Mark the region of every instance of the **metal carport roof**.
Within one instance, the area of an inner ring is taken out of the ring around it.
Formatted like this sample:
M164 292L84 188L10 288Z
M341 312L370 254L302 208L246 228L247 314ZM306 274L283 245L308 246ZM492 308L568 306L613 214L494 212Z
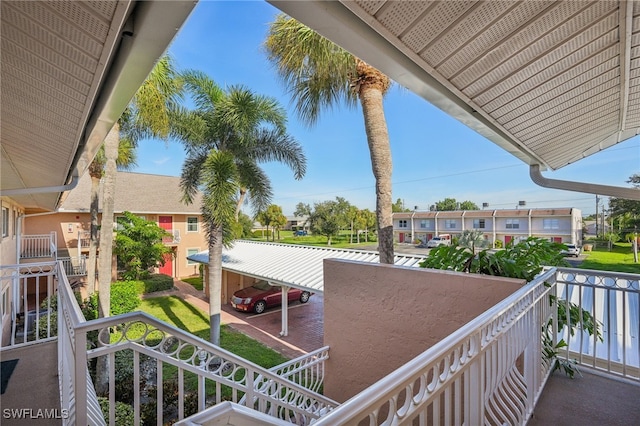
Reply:
M223 250L222 269L265 280L274 284L298 288L322 294L324 285L323 278L323 259L340 259L364 262L379 263L379 255L377 251L372 251L318 247L238 240L234 242L233 247ZM416 267L427 256L413 255L400 255L396 254L394 264L398 266ZM208 264L208 251L204 251L197 254L189 256L188 259L200 263Z

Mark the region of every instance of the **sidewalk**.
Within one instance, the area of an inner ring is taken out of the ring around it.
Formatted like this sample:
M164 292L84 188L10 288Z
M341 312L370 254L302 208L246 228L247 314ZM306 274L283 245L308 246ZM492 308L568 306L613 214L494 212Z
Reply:
M289 335L285 337L280 337L281 325L281 310L277 308L267 310L264 314L259 315L237 312L229 305L222 305L220 322L262 343L272 349L291 359L298 357L323 346L323 331L322 322L323 308L321 295L313 295L307 304L301 304L297 302L289 306ZM145 295L145 298L168 296L177 296L208 314L209 309L208 298L202 293L186 282L174 278L174 289Z

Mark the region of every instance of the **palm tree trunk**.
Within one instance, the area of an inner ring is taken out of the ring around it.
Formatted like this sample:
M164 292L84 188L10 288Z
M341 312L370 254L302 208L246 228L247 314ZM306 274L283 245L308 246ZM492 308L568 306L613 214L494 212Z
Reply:
M110 317L110 290L112 274L113 223L114 215L114 200L116 172L116 160L118 155L119 135L119 125L116 123L105 139L104 146L106 162L104 176L103 199L102 217L100 233L100 242L98 276L98 302L98 317ZM96 391L100 396L108 393L108 360L106 356L98 357L96 368Z
M394 260L392 206L392 163L388 132L383 107L383 93L374 86L362 85L359 96L363 110L365 128L370 152L373 173L376 180L376 215L378 227L378 248L380 256L380 263L393 264Z
M112 273L113 233L115 184L117 168L116 161L118 155L119 133L119 126L117 123L107 136L104 143L106 160L105 167L103 189L103 200L99 247L98 279L99 297L99 317L107 317L110 315L110 289Z
M92 294L98 290L96 284L96 269L98 240L98 221L99 199L99 193L100 177L90 171L91 175L91 189L90 212L90 240L89 255L87 269L87 274L88 280L87 285L89 294Z
M235 213L235 219L237 223L239 219L239 213L244 202L246 196L246 192L247 192L246 188L241 188L240 190L240 194L237 203Z
M211 225L211 230L209 240L208 280L209 290L209 305L210 327L210 341L215 345L220 346L220 332L221 294L222 272L222 257L223 241L222 228L215 225Z

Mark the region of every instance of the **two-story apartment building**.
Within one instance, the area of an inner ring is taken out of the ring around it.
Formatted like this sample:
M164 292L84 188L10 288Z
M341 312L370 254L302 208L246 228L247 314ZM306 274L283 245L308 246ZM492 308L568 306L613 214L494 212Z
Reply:
M160 273L176 277L198 274L198 265L185 258L207 248L200 209L201 204L200 195L189 205L183 204L179 177L125 172L117 172L114 212L116 218L127 211L147 220L155 222L172 235L163 239L164 243L172 248L172 256L166 257L164 266L159 268ZM56 211L51 214L44 214L27 215L24 220L23 230L24 234L39 235L54 232L59 256L74 258L88 254L89 249L90 207L91 176L86 173ZM99 206L101 212L101 201Z
M539 209L501 209L497 210L449 211L406 212L394 213L393 217L395 241L399 243L425 243L434 237L443 234L449 234L455 237L461 235L464 230L480 230L484 235L485 239L493 244L497 241L507 244L531 237L545 238L555 242L570 243L581 245L582 241L582 225L581 210L573 208L563 208L553 209L541 208Z

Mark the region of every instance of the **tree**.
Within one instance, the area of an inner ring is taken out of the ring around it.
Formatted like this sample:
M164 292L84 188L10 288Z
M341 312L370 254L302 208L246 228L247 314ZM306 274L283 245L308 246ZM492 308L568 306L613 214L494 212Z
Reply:
M293 214L298 217L309 216L311 213L311 208L309 204L306 204L301 202L296 205L296 208Z
M609 197L610 216L617 218L618 231L621 233L625 233L636 232L640 227L640 201L636 200L632 200L613 197ZM640 174L633 174L626 182L631 184L640 191Z
M104 157L101 153L90 167L92 182L91 215L92 219L91 232L92 245L96 245L98 201L97 192L99 180L103 177L103 210L99 243L100 249L98 276L98 283L101 312L109 315L111 272L113 237L113 201L115 193L115 184L117 165L125 169L127 164L133 165L131 158L135 159L134 152L137 141L145 137L156 137L165 139L169 136L171 120L170 115L177 106L177 102L181 95L181 88L176 78L173 62L170 56L166 55L159 60L105 140L103 151ZM95 254L92 261L92 251L90 248L89 265L89 284L94 276ZM96 286L89 285L90 291ZM111 159L113 164L109 166Z
M463 230L458 240L458 246L468 248L475 253L476 249L486 248L489 243L484 237L484 233L480 230Z
M322 235L327 237L327 245L331 245L332 238L338 235L341 228L347 225L346 214L346 207L342 201L344 200L337 196L336 201L326 201L314 204L314 209L311 214L309 220L312 232L315 234Z
M173 134L184 143L187 154L182 170L181 183L184 201L190 204L200 187L203 193L202 211L209 248L208 271L206 282L209 294L210 341L219 346L222 272L222 250L224 246L230 246L234 237L233 230L239 205L243 204L244 197L256 212L266 209L272 195L270 180L259 166L259 162L278 161L290 166L296 179L301 179L306 170L306 159L298 142L286 132L286 116L283 108L272 98L257 95L242 86L233 86L223 92L212 79L199 71L187 71L182 77L186 88L192 96L195 107L192 111L184 109L177 114L177 125Z
M271 204L273 205L269 205L265 211L258 213L260 223L267 227L271 225L273 230L272 235L272 240L275 241L275 233L279 231L282 227L286 225L287 221L286 216L284 215L280 206L275 205Z
M234 226L234 239L247 238L252 236L253 226L254 223L249 216L241 212L239 212L238 220Z
M139 279L149 275L149 269L165 263L165 255L172 253L171 248L162 243L163 237L172 235L152 221L145 220L129 212L124 212L122 217L117 218L118 228L113 252L124 266L126 279Z
M377 228L376 223L376 215L368 209L360 210L359 223L363 223L363 227L358 229L365 230L366 240L368 242L370 233L374 233Z
M96 284L96 264L98 244L98 236L99 190L100 182L103 176L106 159L105 157L104 146L102 146L93 160L88 169L89 174L91 178L90 205L90 244L87 271L87 287L90 294L97 291ZM120 138L118 146L118 155L116 161L116 165L119 170L130 170L136 163L136 153L134 144L129 138Z
M472 202L467 200L460 203L460 210L479 210L479 208L476 204Z
M396 202L397 203L392 204L392 212L407 212L411 211L411 210L404 207L404 202L402 199L398 198Z
M383 107L383 98L392 83L389 78L357 57L342 49L292 18L281 14L271 25L265 44L268 58L276 67L278 73L291 94L298 116L309 126L316 124L321 110L330 109L339 103L355 108L359 99L362 108L373 173L376 181L376 213L378 229L378 246L381 263L393 264L394 260L392 206L392 163L388 132Z

